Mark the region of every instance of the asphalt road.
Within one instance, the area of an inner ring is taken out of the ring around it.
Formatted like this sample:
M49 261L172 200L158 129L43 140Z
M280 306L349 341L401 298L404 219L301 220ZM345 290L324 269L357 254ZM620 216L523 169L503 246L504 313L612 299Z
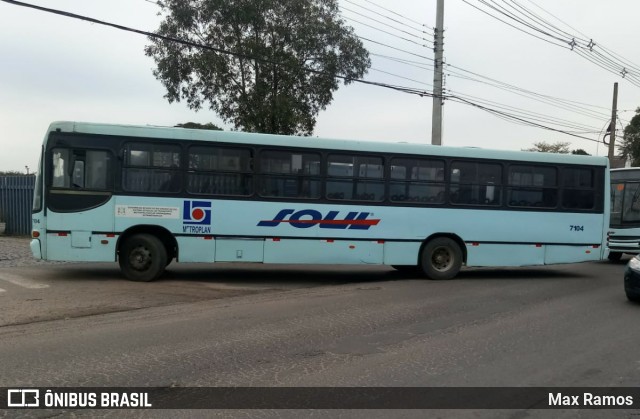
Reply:
M637 325L640 305L627 302L621 285L624 261L615 265L605 262L530 268L465 270L453 281L426 281L382 267L338 267L171 265L167 276L154 283L133 283L121 279L115 264L81 264L3 268L0 277L0 386L142 386L165 387L214 386L572 386L637 386L640 381L640 329ZM223 417L491 417L632 417L635 411L533 410L511 411L403 411L213 411ZM213 412L193 411L133 412L131 416L206 417ZM66 415L70 412L47 412L46 416Z

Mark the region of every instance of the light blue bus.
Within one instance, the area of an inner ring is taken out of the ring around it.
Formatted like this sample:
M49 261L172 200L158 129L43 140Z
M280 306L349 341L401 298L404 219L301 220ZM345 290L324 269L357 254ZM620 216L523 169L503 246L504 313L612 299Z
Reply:
M633 168L612 169L610 174L611 184L611 212L610 227L608 235L608 246L610 251L608 257L612 261L618 261L624 253L631 254L636 254L640 253L640 168L632 167Z
M50 125L44 141L35 194L31 248L36 259L76 261L118 261L125 277L144 282L158 278L172 260L183 262L243 262L291 264L375 264L416 271L431 279L452 279L463 266L527 266L603 260L609 216L609 172L607 159L598 157L446 147L416 144L353 141L174 128L57 122Z

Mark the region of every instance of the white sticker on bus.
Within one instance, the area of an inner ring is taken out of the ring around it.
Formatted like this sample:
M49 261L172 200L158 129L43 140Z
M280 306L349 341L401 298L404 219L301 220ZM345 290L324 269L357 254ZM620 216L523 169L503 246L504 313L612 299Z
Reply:
M146 218L178 219L180 215L178 207L169 207L147 206L117 205L115 210L116 212L116 217Z

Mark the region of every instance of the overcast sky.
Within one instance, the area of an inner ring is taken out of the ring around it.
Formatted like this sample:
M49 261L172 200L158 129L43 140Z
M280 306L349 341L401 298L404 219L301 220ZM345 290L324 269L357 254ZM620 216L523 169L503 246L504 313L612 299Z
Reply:
M0 118L1 134L0 170L34 171L43 137L50 122L60 120L170 126L184 122L213 122L230 130L212 111L193 112L184 103L170 104L163 97L165 88L151 75L155 63L144 55L143 48L148 42L144 36L0 2ZM606 155L606 148L598 140L610 117L614 82L619 82L619 130L627 123L640 103L640 89L621 77L606 71L569 50L532 37L490 17L461 0L445 0L445 58L448 63L446 85L449 93L510 112L516 107L549 127L548 118L558 118L577 127L560 129L578 133L594 141L506 121L476 108L447 100L444 109L443 145L518 150L531 147L534 142L571 142L571 149L581 148L592 154ZM360 36L391 46L395 49L364 41L372 56L373 66L364 79L430 91L433 80L432 63L433 51L402 39L397 36L420 42L417 22L435 27L436 0L341 0L344 17ZM431 143L432 99L365 85L351 84L340 88L328 109L320 114L314 135L324 137ZM640 24L640 1L633 0L516 0L519 4L566 31L594 41L640 67ZM158 6L147 0L24 0L31 3L70 12L153 32L159 25ZM582 109L577 112L566 110L459 76L481 79L465 70L528 90L561 99L579 102ZM353 19L396 34L392 36L357 23ZM378 55L414 61L416 65L403 64ZM466 0L479 7L483 5L477 0ZM432 41L432 34L421 35Z

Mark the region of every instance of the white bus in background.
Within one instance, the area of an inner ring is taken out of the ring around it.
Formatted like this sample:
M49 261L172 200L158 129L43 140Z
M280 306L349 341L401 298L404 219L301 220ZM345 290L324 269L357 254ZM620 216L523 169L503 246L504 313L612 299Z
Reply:
M631 254L636 254L640 253L640 168L624 168L622 169L612 169L610 174L611 184L611 214L610 227L608 235L609 259L613 261L619 260L624 253Z
M463 266L524 266L595 261L603 259L609 219L609 160L601 157L463 148L387 142L353 141L174 128L57 122L46 130L34 199L32 252L37 259L78 261L118 261L126 278L145 282L158 278L173 259L179 262L239 262L305 264L378 264L418 272L430 279L452 279Z

